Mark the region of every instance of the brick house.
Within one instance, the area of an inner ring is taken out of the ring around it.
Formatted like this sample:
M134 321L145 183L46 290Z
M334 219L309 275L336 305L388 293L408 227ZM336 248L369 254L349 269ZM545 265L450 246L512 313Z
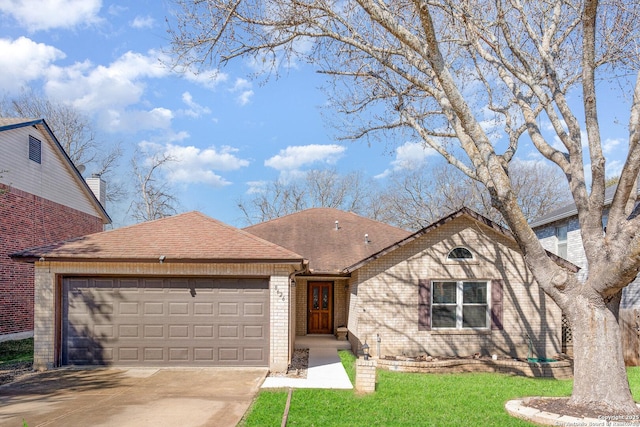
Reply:
M34 265L18 263L10 259L8 255L22 248L41 245L103 230L103 225L111 222L105 210L69 158L44 120L0 118L0 335L2 339L19 338L30 335L33 331L34 287ZM98 189L103 184L98 177L96 185Z
M53 245L26 250L13 254L14 259L35 264L36 294L35 367L44 368L69 364L251 366L268 366L273 372L287 369L297 336L338 333L346 328L353 352L359 352L366 341L373 356L422 354L466 356L478 353L527 357L530 347L536 357L552 357L560 351L560 310L535 283L510 232L470 210L462 209L415 233L335 209L317 207L240 230L194 212L83 237ZM557 262L575 268L556 256Z
M510 232L469 209L462 209L413 234L354 214L326 208L304 211L246 228L250 232L303 255L309 262L309 268L295 277L295 317L292 321L297 336L318 333L335 333L340 326L346 326L353 351L358 352L366 341L374 356L397 355L469 356L478 353L527 357L530 344L538 357L551 357L560 352L561 313L558 307L536 284ZM572 265L556 257L557 262L575 270Z

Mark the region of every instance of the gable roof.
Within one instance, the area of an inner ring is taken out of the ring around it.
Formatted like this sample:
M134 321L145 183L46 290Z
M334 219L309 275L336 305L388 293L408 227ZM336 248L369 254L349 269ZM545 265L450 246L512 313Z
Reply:
M80 237L55 244L24 250L11 255L14 259L30 262L43 258L47 260L137 262L159 262L160 257L164 256L163 262L201 262L205 261L224 262L277 262L302 264L304 261L302 256L244 231L218 221L198 212L189 212L183 214Z
M67 154L62 146L55 136L53 132L44 119L8 118L4 118L0 117L0 132L26 127L32 126L39 130L51 143L53 147L58 153L79 186L81 190L89 200L94 207L99 217L101 217L103 224L111 224L111 219L105 209L99 201Z
M464 207L456 211L431 224L384 249L345 268L343 273L350 273L358 269L364 265L374 260L384 256L425 235L462 216L466 216L515 242L515 238L510 230L504 227L469 208ZM548 256L553 259L556 263L572 271L576 272L580 269L576 265L546 250Z
M332 208L313 208L244 228L245 231L301 254L309 261L309 271L314 274L343 274L343 270L348 266L379 251L408 236L411 232L352 213ZM369 237L365 243L365 235Z
M535 228L549 224L553 222L572 217L578 214L577 208L575 202L571 203L552 211L547 214L533 220L530 224L530 228ZM604 202L604 206L609 206L612 202L618 185L616 185L605 188ZM640 186L638 186L637 195L640 196Z

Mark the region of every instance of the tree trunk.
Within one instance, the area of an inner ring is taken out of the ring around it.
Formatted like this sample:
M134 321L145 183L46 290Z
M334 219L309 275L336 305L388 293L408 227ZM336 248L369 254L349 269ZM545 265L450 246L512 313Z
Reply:
M621 333L617 315L620 298L607 304L599 295L588 298L584 295L578 295L567 310L571 324L574 347L574 379L573 392L569 405L597 408L615 415L640 413L635 404L630 391L623 355Z

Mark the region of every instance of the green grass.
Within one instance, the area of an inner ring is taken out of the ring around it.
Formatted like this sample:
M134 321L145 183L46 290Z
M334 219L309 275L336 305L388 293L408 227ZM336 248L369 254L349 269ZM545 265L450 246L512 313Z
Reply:
M505 402L511 399L529 396L567 396L571 395L572 381L524 377L483 373L451 374L417 374L393 372L378 370L377 392L367 395L359 395L349 390L338 390L296 389L293 393L287 426L502 426L531 426L531 424L513 418L507 414L504 408ZM241 424L245 426L280 426L288 391L265 391L261 392ZM355 375L355 357L349 352L341 352L340 356L350 378L353 383ZM640 397L640 368L629 368L629 379L636 398Z
M0 342L0 366L21 362L32 361L33 359L33 337L21 340L9 341Z

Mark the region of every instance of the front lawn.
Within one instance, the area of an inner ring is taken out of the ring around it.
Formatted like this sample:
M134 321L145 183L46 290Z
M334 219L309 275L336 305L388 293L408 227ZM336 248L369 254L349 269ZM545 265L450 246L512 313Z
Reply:
M33 360L33 338L26 338L28 339L0 342L0 366L12 364L20 362L27 362Z
M368 395L357 395L354 391L342 390L297 389L293 391L287 426L474 426L531 426L531 424L513 418L504 411L504 403L511 399L528 396L567 396L571 394L572 380L543 379L483 373L471 374L411 374L379 370L376 393ZM261 391L256 401L250 409L242 425L249 426L280 425L287 398L287 391ZM355 374L355 358L349 351L340 352L343 363L352 381ZM640 368L630 368L629 379L636 398L640 397Z

